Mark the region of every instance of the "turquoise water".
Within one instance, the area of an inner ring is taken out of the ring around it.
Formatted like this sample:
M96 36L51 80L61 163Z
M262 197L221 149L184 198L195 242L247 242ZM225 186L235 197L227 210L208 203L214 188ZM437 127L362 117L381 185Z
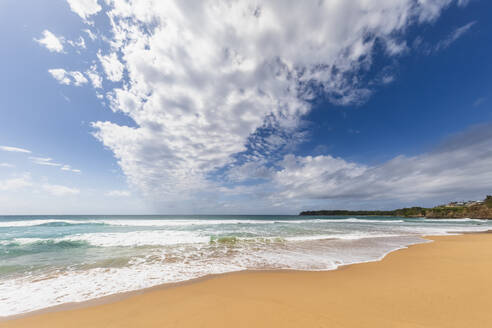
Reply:
M412 244L424 242L421 235L440 235L470 231L486 231L492 224L486 221L466 219L434 220L374 217L229 216L0 216L0 316L12 315L68 302L81 301L116 293L144 288L159 284L187 280L210 274L252 269L332 270L341 265L378 260L389 252Z

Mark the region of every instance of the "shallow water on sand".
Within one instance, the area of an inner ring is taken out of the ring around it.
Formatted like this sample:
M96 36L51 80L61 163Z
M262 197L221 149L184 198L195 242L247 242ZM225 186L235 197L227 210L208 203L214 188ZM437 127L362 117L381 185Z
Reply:
M469 219L432 220L389 217L345 217L253 216L0 216L0 316L6 316L30 311L64 303L82 301L116 293L144 288L160 284L187 280L211 274L253 269L333 270L342 265L379 260L389 252L417 243L425 242L422 235L442 235L463 232L487 231L492 227L492 222Z

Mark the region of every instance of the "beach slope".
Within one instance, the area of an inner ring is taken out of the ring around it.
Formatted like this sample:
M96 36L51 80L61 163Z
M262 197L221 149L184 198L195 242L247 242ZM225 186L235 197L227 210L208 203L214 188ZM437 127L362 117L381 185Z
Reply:
M436 242L418 245L389 254L383 261L353 265L326 272L246 272L222 275L183 285L169 288L157 288L110 303L86 306L82 308L38 314L19 319L0 322L0 327L233 327L449 327L492 327L492 282L492 234L483 233L431 238Z

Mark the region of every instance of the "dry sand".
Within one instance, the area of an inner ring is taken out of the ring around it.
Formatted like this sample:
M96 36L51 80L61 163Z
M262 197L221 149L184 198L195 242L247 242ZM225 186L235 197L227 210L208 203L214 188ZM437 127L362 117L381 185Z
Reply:
M1 322L0 327L212 327L400 327L492 327L492 234L468 234L460 236L433 237L434 243L421 244L389 254L383 261L347 266L335 271L321 272L247 272L228 274L170 288L156 288L141 294L127 297L110 303L95 305L89 302L82 308L38 314L19 319Z

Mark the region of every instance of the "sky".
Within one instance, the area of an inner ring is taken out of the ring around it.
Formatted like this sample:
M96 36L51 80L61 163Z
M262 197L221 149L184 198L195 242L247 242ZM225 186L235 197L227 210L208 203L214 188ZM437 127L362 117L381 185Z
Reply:
M409 206L433 206L451 201L481 199L492 192L492 2L483 0L232 1L84 0L2 0L0 8L0 214L296 214L303 210L326 209L391 209Z

